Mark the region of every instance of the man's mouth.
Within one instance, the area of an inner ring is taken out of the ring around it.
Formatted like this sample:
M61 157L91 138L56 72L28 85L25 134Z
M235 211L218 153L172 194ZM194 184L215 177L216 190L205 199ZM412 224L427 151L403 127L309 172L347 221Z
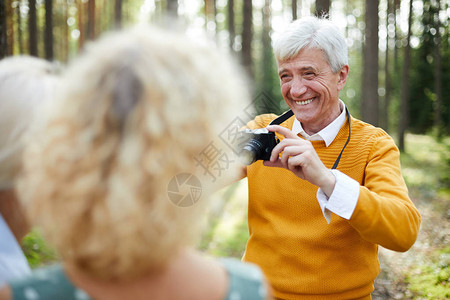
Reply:
M312 102L315 98L310 98L310 99L302 101L295 101L296 104L301 105L306 105Z

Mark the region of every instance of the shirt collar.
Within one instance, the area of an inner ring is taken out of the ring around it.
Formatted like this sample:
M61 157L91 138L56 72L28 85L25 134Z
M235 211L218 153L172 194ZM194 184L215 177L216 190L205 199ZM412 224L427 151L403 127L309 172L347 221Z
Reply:
M337 135L340 129L345 122L346 118L346 114L345 105L343 101L339 99L341 106L342 112L336 119L327 126L317 133L310 135L305 132L300 122L294 117L294 122L292 128L292 132L298 135L299 134L307 140L312 141L324 140L326 147L327 147L331 144Z

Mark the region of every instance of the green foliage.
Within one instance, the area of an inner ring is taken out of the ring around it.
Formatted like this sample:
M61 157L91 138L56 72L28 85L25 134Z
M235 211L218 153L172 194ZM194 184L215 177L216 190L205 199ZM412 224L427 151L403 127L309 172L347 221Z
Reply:
M247 223L245 218L244 218L228 230L220 233L222 235L216 237L208 247L208 253L214 256L219 257L234 257L240 259L243 255L246 243L249 237ZM215 231L211 231L215 235L220 232Z
M418 242L415 252L416 259L419 263L409 268L404 276L408 292L413 295L413 299L448 299L450 295L449 269L450 257L450 248L443 238L438 238L436 233L449 226L441 222L448 222L450 207L450 138L446 137L437 142L432 136L407 134L407 152L401 156L403 174L409 189L411 197L418 207L421 214L426 213L425 209L421 211L421 206L430 206L435 216L422 215L422 227Z
M418 198L427 201L433 201L433 205L439 210L445 212L450 208L450 155L450 137L443 138L441 142L437 142L431 135L421 135L407 134L407 151L402 154L401 158L403 175L413 198Z
M429 264L416 266L407 277L406 281L409 285L410 291L415 295L414 299L450 299L450 247L447 247L441 250L433 252L430 256L432 261Z
M31 268L35 268L58 260L57 254L46 242L43 238L40 232L36 229L34 229L23 239L22 244L22 248L24 252L29 264Z
M241 258L244 252L246 243L249 236L247 222L247 190L246 179L244 179L222 190L221 198L223 203L218 210L218 214L213 214L208 223L207 231L200 244L200 250L213 256L218 257L230 257Z
M416 133L426 133L431 130L434 125L437 95L435 86L436 50L439 47L441 54L442 88L442 98L440 110L442 116L443 126L440 130L447 134L450 133L450 101L450 85L444 84L450 80L450 60L448 23L438 25L436 21L438 12L436 1L425 0L423 13L421 17L421 25L423 29L420 38L420 44L417 49L413 49L412 53L410 87L410 123L409 128ZM439 32L441 36L439 45L436 37L436 33L439 27L441 27Z

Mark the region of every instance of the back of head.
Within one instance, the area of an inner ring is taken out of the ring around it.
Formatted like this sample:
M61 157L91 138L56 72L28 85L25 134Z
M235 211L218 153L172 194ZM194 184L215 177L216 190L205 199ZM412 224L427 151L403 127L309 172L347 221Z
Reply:
M337 25L328 19L309 16L293 21L279 36L274 43L273 47L275 55L278 61L286 61L296 56L302 49L315 48L322 50L330 65L333 72L337 73L343 66L348 64L348 50L344 36L337 26Z
M107 35L90 45L82 55L71 63L63 77L61 88L56 95L54 105L47 115L44 127L27 149L24 160L25 170L20 182L21 195L29 202L33 220L42 226L47 238L57 248L63 259L72 263L87 273L100 278L132 278L165 265L177 251L198 237L198 225L206 201L205 197L190 207L179 207L170 201L167 190L169 182L180 173L195 174L199 169L194 158L223 131L249 99L245 85L235 64L211 45L200 43L183 35L154 28L140 27Z
M56 83L55 66L51 63L42 59L26 56L16 56L6 58L0 61L0 189L7 189L12 188L14 177L20 167L21 157L23 146L24 133L28 130L33 117L44 103L51 95L52 89Z

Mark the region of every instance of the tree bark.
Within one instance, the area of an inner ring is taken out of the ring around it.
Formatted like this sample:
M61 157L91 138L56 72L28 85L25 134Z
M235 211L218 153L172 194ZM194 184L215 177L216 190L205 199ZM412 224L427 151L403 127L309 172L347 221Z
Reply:
M363 79L363 83L362 116L363 120L375 126L378 126L378 0L366 0L366 16L365 14L366 22L365 33L364 56Z
M292 0L291 4L292 14L292 20L296 20L298 18L297 13L298 6L297 5L297 0Z
M82 0L77 0L78 12L78 22L79 36L78 43L79 49L83 48L84 44L85 36L85 30L84 11L84 5Z
M120 28L122 27L122 0L115 0L114 11L114 22L115 28L119 29Z
M410 58L410 44L412 20L412 0L410 0L409 9L408 26L408 30L406 42L406 46L404 50L404 60L402 73L401 94L400 117L398 136L399 142L399 147L400 151L405 152L405 135L409 122L409 80Z
M96 7L95 0L89 0L88 3L88 12L87 31L87 35L88 39L92 40L95 39L96 35L96 17L95 19Z
M167 11L169 15L173 17L177 17L178 15L178 0L167 0Z
M68 18L68 14L69 6L67 2L68 1L64 1L63 8L64 27L63 32L63 39L62 37L63 43L62 42L63 53L61 54L62 60L64 62L68 60L69 54L69 27L67 22Z
M22 18L20 9L21 7L21 1L17 2L16 10L18 27L16 28L18 28L17 33L18 31L18 42L19 54L24 54L23 36L22 25Z
M53 48L53 0L45 0L45 36L44 40L45 46L45 56L47 60L51 61L54 59Z
M397 13L400 8L400 0L394 0L394 28L395 32L394 41L395 48L394 49L394 72L396 73L400 71L399 68L399 53L398 55L399 49L400 48L397 43L397 42L401 40L401 36L400 38L397 29Z
M7 48L8 50L7 43L7 29L5 5L5 1L4 0L0 0L0 59L4 58L7 54Z
M36 4L36 0L29 0L29 22L28 26L29 30L29 47L30 55L34 56L38 56L37 37L37 21Z
M253 29L252 24L253 20L252 13L253 15L252 0L244 0L243 11L243 21L242 44L242 53L241 51L242 59L242 64L246 70L251 79L253 78L252 57L251 52L252 54L252 49L251 44L253 37Z
M331 3L331 0L316 0L315 9L315 15L320 17L323 16L328 16L329 14L330 7Z
M7 55L13 55L14 43L14 17L13 19L14 14L12 4L12 0L6 0L5 3L6 19L7 25L6 27L7 31L6 30L7 38Z
M389 115L390 96L391 92L390 73L390 43L391 37L390 39L389 35L390 15L392 15L392 0L387 0L386 35L385 61L385 66L384 70L385 76L385 91L384 102L381 107L380 122L381 127L388 131L389 120L388 113Z
M228 22L229 40L229 44L230 48L233 52L234 49L235 31L235 24L234 5L234 0L229 0L228 3Z
M204 2L205 8L204 6L205 20L205 26L208 33L212 36L214 36L217 31L216 16L217 11L216 6L216 1L214 0L205 0Z
M434 72L435 78L434 83L434 87L436 96L436 100L434 110L435 114L434 119L434 124L436 128L437 132L438 138L442 137L443 132L442 127L443 127L442 116L442 100L443 96L442 85L442 67L441 44L440 26L441 27L439 16L439 13L441 9L440 1L438 0L437 3L437 8L435 17L436 23L436 31L435 40L434 55L435 67Z

